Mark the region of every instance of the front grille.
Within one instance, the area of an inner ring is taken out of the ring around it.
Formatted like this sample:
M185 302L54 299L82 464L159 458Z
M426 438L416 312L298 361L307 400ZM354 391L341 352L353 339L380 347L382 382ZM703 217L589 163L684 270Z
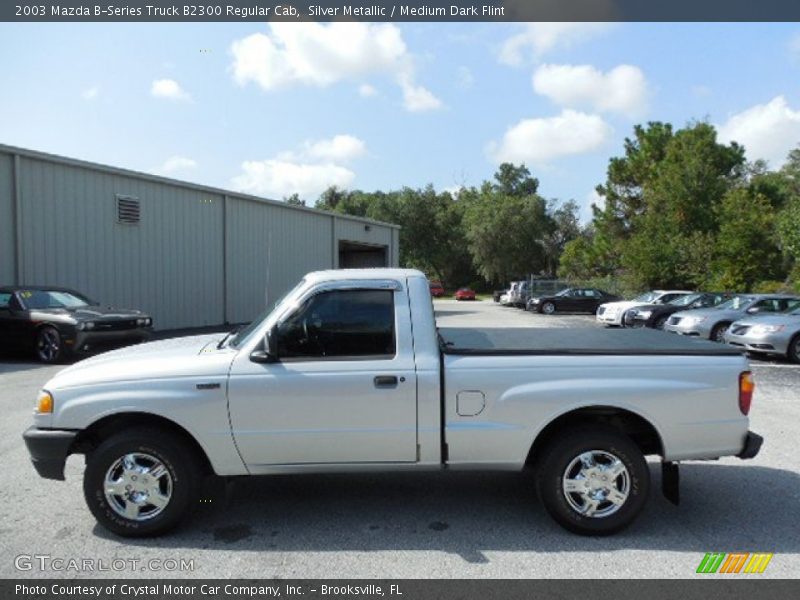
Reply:
M123 320L100 322L95 323L94 331L120 331L133 329L137 328L136 319L129 319L127 320Z
M743 335L749 330L749 326L738 326L731 329L731 333L735 335Z
M674 317L670 317L668 324L672 325L676 325L679 324L682 318L673 316Z

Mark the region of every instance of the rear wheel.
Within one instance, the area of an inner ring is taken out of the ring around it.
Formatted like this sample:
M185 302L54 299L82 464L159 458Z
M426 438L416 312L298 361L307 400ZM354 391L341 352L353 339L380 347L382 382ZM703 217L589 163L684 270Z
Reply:
M653 325L654 328L659 330L663 330L665 326L668 319L668 315L664 315L657 318Z
M84 479L84 495L89 509L100 524L111 532L126 537L156 536L165 533L176 526L195 506L202 474L196 454L189 445L169 432L150 428L135 428L110 437L88 456Z
M545 302L542 306L541 310L545 314L552 314L556 312L556 307L554 303L552 302Z
M649 492L649 470L642 451L627 436L613 429L600 426L589 426L572 431L546 448L538 462L537 473L537 491L546 510L562 527L577 534L602 536L616 533L631 524L643 509Z
M720 343L724 343L725 341L724 337L731 323L718 323L712 330L710 336L710 340L716 342Z

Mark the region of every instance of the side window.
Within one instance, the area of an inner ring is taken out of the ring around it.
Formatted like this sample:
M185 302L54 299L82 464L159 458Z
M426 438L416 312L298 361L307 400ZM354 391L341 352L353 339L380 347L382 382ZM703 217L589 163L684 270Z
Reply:
M395 352L394 300L392 290L336 290L318 294L309 299L302 307L278 327L278 353L281 358L384 357L391 358Z
M11 300L12 294L7 292L0 292L0 309L9 309Z
M757 303L756 305L760 310L762 312L776 312L780 310L778 304L778 300L774 299L766 299Z

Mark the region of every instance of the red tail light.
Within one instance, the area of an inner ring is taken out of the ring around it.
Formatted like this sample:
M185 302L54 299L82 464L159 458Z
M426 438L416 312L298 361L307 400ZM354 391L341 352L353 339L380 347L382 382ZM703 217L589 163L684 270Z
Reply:
M748 415L751 406L753 393L755 386L754 380L751 372L747 371L740 374L739 381L739 408L743 415Z

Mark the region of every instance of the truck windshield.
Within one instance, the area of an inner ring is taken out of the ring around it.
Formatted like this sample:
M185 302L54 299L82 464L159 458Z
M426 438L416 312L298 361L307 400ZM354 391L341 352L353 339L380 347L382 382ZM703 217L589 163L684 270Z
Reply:
M306 282L303 278L297 285L281 297L268 308L256 317L255 319L232 336L228 346L235 348L239 348L253 333L267 317L271 314L273 310L281 304L288 296L292 294Z

